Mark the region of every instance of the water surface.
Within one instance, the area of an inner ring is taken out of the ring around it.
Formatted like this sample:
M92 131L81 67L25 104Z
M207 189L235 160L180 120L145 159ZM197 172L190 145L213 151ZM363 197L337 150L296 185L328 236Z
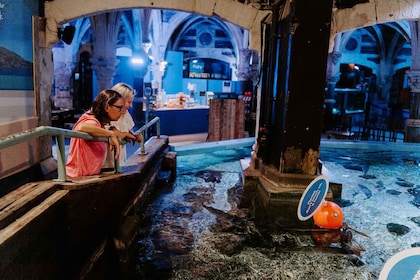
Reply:
M239 198L242 192L240 159L250 156L250 149L222 150L199 155L177 156L177 178L172 187L162 186L159 196L147 209L142 227L137 272L138 279L377 279L384 262L397 252L420 244L420 211L417 196L420 191L420 152L399 152L383 150L363 150L322 148L320 157L326 174L332 182L341 183L343 187L341 201L346 223L353 229L368 234L370 238L354 233L353 240L364 248L360 256L334 246L325 248L316 245L310 232L270 232L255 225L249 209L241 207ZM396 231L390 224L406 231Z

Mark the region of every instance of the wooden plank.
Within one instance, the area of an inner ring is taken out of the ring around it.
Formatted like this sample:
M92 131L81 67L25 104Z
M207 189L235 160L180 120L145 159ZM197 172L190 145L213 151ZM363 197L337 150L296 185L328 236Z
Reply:
M244 128L245 118L245 104L244 100L238 100L237 103L236 107L235 122L235 132L234 137L235 139L244 137L244 132L245 126Z
M134 214L125 217L119 226L118 229L113 237L114 245L115 249L121 252L117 252L120 254L124 251L128 251L138 235L141 222L141 218L138 214Z
M212 141L214 132L213 133L214 127L213 129L214 124L213 121L214 117L212 112L214 105L212 107L212 100L210 100L209 106L208 123L208 141Z
M208 142L216 141L220 139L220 128L221 116L220 118L221 110L221 104L220 99L212 99L211 101L210 99L209 120L209 121Z
M39 183L40 182L32 182L24 185L12 191L0 198L0 210L1 210L8 206L19 198L25 195L32 190L32 188L36 187Z
M223 120L220 133L221 137L220 136L219 140L226 140L230 138L228 136L230 123L229 120L227 118L228 114L228 110L229 110L227 102L226 103L224 99L222 101L221 99L222 105L222 110L220 118Z
M236 123L235 121L236 119L236 110L237 100L235 99L230 99L226 101L228 101L229 113L227 120L227 121L229 124L229 131L228 138L225 140L234 139Z
M208 142L235 139L244 137L244 131L245 117L244 113L245 107L245 103L243 100L229 99L213 99L211 101L209 113L209 131Z
M122 212L122 216L127 216L133 208L134 207L140 203L140 201L144 201L149 193L150 193L151 189L155 184L162 161L158 159L158 163L154 165L154 166L149 172L142 182L142 184L138 189L138 190L134 196L127 202Z
M106 248L108 244L108 239L109 238L106 237L102 238L98 246L94 249L92 254L85 263L81 270L79 274L78 279L89 279L89 273L92 273L93 270L98 261L102 258L106 250Z
M24 213L28 211L43 200L48 196L52 194L56 189L57 182L48 181L44 181L46 182L30 183L23 186L22 190L17 189L11 196L6 195L5 200L3 206L5 206L0 212L0 229L4 228L17 219ZM11 199L15 199L15 201L11 202ZM22 195L19 197L18 195Z
M229 119L227 119L229 109L228 104L229 103L225 102L227 100L222 99L221 102L221 113L220 118L222 121L222 126L219 128L221 129L220 133L221 137L220 136L219 140L225 140L229 139L229 130L230 124Z
M220 100L216 100L215 103L216 104L215 108L214 123L215 123L214 128L214 141L220 139L221 123L221 121L222 105Z
M69 229L63 225L63 221L65 216L64 209L65 201L68 191L60 190L50 196L41 203L23 215L14 222L4 229L0 230L0 268L2 279L58 279L58 273L60 273L60 266L66 262L66 250L65 233Z
M90 180L86 177L77 182L49 182L54 186L50 189L56 191L29 209L25 206L49 193L48 188L44 184L28 186L24 189L14 193L4 200L5 209L16 207L20 211L25 208L26 213L22 213L6 227L0 230L0 265L1 277L7 279L81 279L77 276L87 276L94 275L104 264L104 250L108 250L109 234L115 234L120 226L124 216L137 209L137 205L147 202L153 190L153 183L156 179L162 165L163 155L169 151L167 136L160 139L152 139L146 146L146 155L137 154L130 157L130 165L122 173L116 174L112 172L95 176ZM129 236L124 236L120 241L126 245L130 243ZM18 199L13 203L13 198ZM24 193L22 197L18 196Z
M52 205L63 198L69 193L65 190L59 190L54 193L46 199L41 203L36 206L16 220L5 229L0 230L0 246L3 246L6 241L10 238L17 232L26 226L33 221L36 217L40 215L45 211Z

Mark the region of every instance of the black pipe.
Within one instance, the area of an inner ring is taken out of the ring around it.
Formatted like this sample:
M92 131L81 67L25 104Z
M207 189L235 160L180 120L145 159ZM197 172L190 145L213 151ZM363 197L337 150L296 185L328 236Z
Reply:
M276 65L277 45L279 38L277 34L278 30L279 13L281 4L286 1L279 1L273 4L272 9L272 16L270 32L269 38L268 55L267 59L268 64L267 83L267 90L265 96L263 111L265 112L263 122L265 127L270 127L272 124L273 107L274 85L274 81Z
M272 5L272 13L271 24L266 24L266 30L269 35L265 35L265 40L267 47L264 51L264 62L263 71L264 87L262 91L260 115L261 115L260 124L260 129L258 135L258 139L259 147L258 156L262 158L263 162L269 163L269 156L267 147L270 146L270 142L273 140L272 137L273 116L274 105L275 76L277 68L278 44L280 37L278 34L279 28L279 14L281 5L286 2L284 0L280 0Z

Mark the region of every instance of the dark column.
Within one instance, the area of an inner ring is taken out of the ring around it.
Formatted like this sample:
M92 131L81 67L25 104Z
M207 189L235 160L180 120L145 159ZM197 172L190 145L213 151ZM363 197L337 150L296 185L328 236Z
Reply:
M410 70L408 73L410 87L411 89L411 96L410 117L406 120L405 131L405 135L404 142L411 142L420 143L420 56L416 54L418 54L420 50L420 38L419 34L420 26L420 21L412 21L408 24L410 24L411 37L412 59Z
M315 175L316 171L322 128L323 105L326 81L326 73L332 6L333 0L296 0L291 3L290 15L280 22L280 44L277 79L277 92L273 127L269 134L268 149L269 153L269 162L278 168L280 172Z
M410 117L406 120L405 133L405 137L404 141L407 142L420 143L420 70L411 70L408 72L411 91L411 98Z

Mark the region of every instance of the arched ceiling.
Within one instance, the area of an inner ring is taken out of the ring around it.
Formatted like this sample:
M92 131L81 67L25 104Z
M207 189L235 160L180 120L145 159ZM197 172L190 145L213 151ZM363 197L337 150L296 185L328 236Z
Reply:
M260 50L260 22L270 14L270 5L282 0L273 1L269 0L239 0L235 1L217 0L183 0L171 1L161 0L149 2L128 0L115 1L111 0L92 0L88 1L82 0L56 0L45 2L45 16L47 20L46 43L48 45L57 41L55 30L64 23L80 18L107 11L136 8L156 8L183 11L205 15L210 17L216 15L220 18L250 31L251 49ZM420 19L420 1L414 0L397 1L393 0L336 0L334 5L331 26L331 42L337 33L345 31L387 22L416 19Z
M260 27L261 21L271 12L266 10L260 10L255 8L251 5L244 4L235 1L217 0L185 0L169 1L163 0L150 2L127 0L116 1L92 0L88 1L82 0L55 0L50 2L45 2L45 17L47 21L46 36L46 45L53 45L57 40L57 35L56 31L58 27L67 22L73 21L75 19L109 11L122 10L137 8L154 8L184 11L200 14L210 17L216 15L221 19L232 23L250 31L250 49L260 50ZM232 11L241 11L234 13Z
M402 68L406 68L410 66L411 62L410 28L407 21L400 21L396 22L389 22L352 30L342 33L341 37L339 50L342 54L341 63L353 63L371 68L374 72L380 62L393 66L394 71Z
M184 60L200 58L207 58L225 62L229 65L236 65L240 50L248 48L248 31L229 23L224 22L215 16L210 17L184 12L170 10L152 9L132 9L121 12L121 24L118 32L117 41L117 49L120 55L126 55L134 53L138 53L140 49L147 49L146 52L152 57L157 58L158 61L162 60L168 50L184 52ZM77 60L78 52L79 48L92 44L92 31L89 27L92 22L87 18L80 18L65 25L70 25L75 26L76 31L73 39L71 43L73 56L73 60ZM64 48L68 47L61 41L56 44L56 47ZM146 43L150 43L150 47L146 48ZM154 23L158 21L158 26Z
M174 31L173 37L174 39L168 47L173 50L183 51L185 59L201 58L205 57L220 60L231 64L235 62L235 57L239 55L239 50L234 43L237 41L233 40L232 41L233 35L224 23L213 18L209 18L200 16L191 16L191 19L179 26L179 29Z

